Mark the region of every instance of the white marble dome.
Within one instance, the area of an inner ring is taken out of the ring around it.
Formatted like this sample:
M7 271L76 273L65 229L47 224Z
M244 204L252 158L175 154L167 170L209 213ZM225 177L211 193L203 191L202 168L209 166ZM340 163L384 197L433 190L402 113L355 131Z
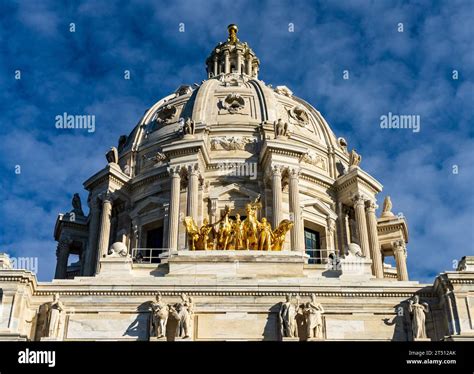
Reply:
M335 179L347 165L348 160L347 145L344 139L338 140L319 111L302 99L293 95L292 91L285 86L272 87L257 78L259 61L246 43L242 43L238 40L233 43L228 41L217 45L208 59L208 78L199 85L182 85L173 93L156 102L145 114L129 136L119 142L120 165L133 177L146 171L150 163L146 161L151 157L162 157L165 162L165 155L158 155L164 146L181 138L185 120L191 119L195 126L195 137L210 143L211 147L223 137L230 137L242 142L250 141L260 143L266 138L274 138L274 126L279 120L286 130L285 142L306 149L307 155L301 160L314 166L316 171ZM235 55L236 60L248 58L253 60L239 65L241 69L236 69L232 59ZM225 51L228 51L228 68L221 64L220 60L225 60ZM216 74L211 71L213 58L217 61ZM260 147L245 147L250 153L259 151ZM254 70L246 70L246 66L251 66L253 61ZM341 164L341 170L337 170L337 163Z

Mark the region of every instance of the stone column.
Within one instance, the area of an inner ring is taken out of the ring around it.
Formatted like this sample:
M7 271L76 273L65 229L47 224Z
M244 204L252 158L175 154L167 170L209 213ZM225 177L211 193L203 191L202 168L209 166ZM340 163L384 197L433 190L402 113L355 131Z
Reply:
M327 232L326 239L326 246L328 251L328 255L330 253L335 253L335 242L334 238L336 227L336 223L334 219L329 217L327 217L327 227L326 234Z
M93 198L90 202L90 208L88 230L88 240L86 256L85 258L84 273L85 276L90 276L94 275L94 271L97 267L95 263L94 264L94 259L97 258L96 251L97 253L97 245L99 226L100 211L98 202L96 198Z
M99 260L107 255L109 247L109 243L111 223L112 203L112 193L108 192L102 195L102 210L100 228L100 233L99 237L98 250ZM99 266L99 263L96 264Z
M399 240L393 243L393 248L397 271L397 277L399 281L409 281L406 263L406 259L407 255L405 242L403 240Z
M199 172L198 165L193 165L188 168L188 180L187 203L187 215L192 217L197 225L198 215L198 194L199 176Z
M218 60L217 56L214 56L213 59L213 72L214 76L217 76L218 74Z
M217 213L218 199L216 198L210 198L210 202L211 206L210 211L210 223L214 223L218 221Z
M67 265L69 253L69 247L72 241L68 238L61 238L58 243L56 252L57 260L55 275L55 279L65 279L67 274Z
M226 74L230 73L230 66L229 53L228 51L224 51L224 59L225 57L224 63L224 73Z
M246 73L249 77L251 74L252 58L249 54L246 60Z
M277 228L282 219L282 193L281 168L278 166L273 166L271 170L272 176L272 201L273 223L273 229Z
M370 259L370 253L368 237L365 210L365 201L364 196L360 194L356 194L353 199L354 204L355 216L359 238L360 246L362 250L364 256L368 259Z
M350 244L352 241L352 237L350 219L350 208L346 207L344 209L344 225L345 229L344 229L346 245ZM343 248L343 250L344 252L346 248Z
M377 204L373 201L369 201L367 204L366 216L367 220L369 241L371 258L372 258L372 272L375 277L380 279L384 278L383 267L381 256L381 252L378 237L376 212Z
M169 213L168 246L171 250L178 250L178 239L179 217L180 194L180 190L181 178L179 172L179 168L175 167L168 170L171 177L170 198Z
M295 169L291 169L289 175L289 203L290 213L293 213L294 226L291 230L291 243L293 251L305 252L304 237L304 229L302 220L300 203L299 194L299 171Z
M346 217L346 213L344 205L340 202L337 204L338 212L338 227L339 229L337 230L338 236L338 247L339 255L343 257L345 249L349 243L348 244L347 237L346 228L347 222Z
M237 73L239 74L243 73L242 68L241 70L242 58L242 52L241 50L237 50Z

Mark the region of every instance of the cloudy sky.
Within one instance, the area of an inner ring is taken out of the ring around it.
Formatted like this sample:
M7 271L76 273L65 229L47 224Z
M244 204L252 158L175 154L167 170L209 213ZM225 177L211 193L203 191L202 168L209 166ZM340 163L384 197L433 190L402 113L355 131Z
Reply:
M204 60L218 41L225 41L228 23L238 23L240 40L248 42L261 60L260 78L271 85L286 85L297 95L312 103L325 117L337 136L342 136L363 156L362 167L385 185L379 201L391 194L394 210L407 216L410 233L408 264L411 278L430 283L439 272L452 269L454 261L474 252L474 201L473 197L474 165L473 128L474 6L471 0L438 2L424 1L337 1L332 2L254 1L89 1L65 2L32 0L17 2L3 1L0 6L0 193L0 251L15 256L39 256L39 280L50 280L54 275L56 242L52 238L57 213L69 211L72 194L79 191L84 203L88 200L81 183L105 165L104 154L120 135L129 133L146 109L182 84L200 83L205 77ZM72 114L91 114L96 116L96 131L55 129L55 117L65 112ZM416 133L408 129L380 129L380 116L390 113L420 116L421 130ZM124 79L124 70L130 70L131 80ZM344 71L348 71L350 79L344 79Z

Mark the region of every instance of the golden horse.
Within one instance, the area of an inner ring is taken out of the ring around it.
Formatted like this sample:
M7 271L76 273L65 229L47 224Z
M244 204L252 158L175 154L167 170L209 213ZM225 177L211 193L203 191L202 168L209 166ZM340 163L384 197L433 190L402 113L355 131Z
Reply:
M190 250L204 250L213 249L212 244L213 240L209 237L213 234L213 228L211 224L209 224L207 219L204 219L203 226L199 229L193 218L189 216L184 218L183 223L185 225L187 233L188 233L189 247ZM210 244L211 248L208 248Z
M286 219L282 221L281 221L278 227L273 231L273 235L272 250L275 251L281 251L282 249L283 244L285 240L287 232L294 226L293 222L287 219Z

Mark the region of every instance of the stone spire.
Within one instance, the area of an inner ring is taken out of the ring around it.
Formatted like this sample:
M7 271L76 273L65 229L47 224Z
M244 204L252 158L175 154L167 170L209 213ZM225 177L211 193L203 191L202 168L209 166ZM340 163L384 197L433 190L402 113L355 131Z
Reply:
M260 61L246 42L242 43L237 37L238 27L234 24L230 24L228 27L228 37L226 42L221 42L216 46L207 59L206 62L208 77L209 78L223 74L233 73L246 75L249 77L257 79L258 77L259 65Z

